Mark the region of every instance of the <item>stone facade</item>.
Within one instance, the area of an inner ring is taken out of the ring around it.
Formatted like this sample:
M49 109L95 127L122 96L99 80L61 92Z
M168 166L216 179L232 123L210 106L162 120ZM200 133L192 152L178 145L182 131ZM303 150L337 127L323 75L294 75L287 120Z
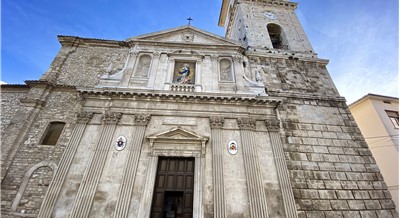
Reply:
M342 97L338 93L326 69L327 60L319 59L313 51L294 13L296 4L285 1L252 2L246 1L233 2L223 1L221 16L226 20L227 39L190 26L185 26L130 38L124 41L116 41L64 36L58 37L62 47L49 69L40 79L21 86L3 85L2 90L2 162L2 217L145 217L156 216L160 198L163 213L180 213L165 206L168 197L159 197L154 188L165 187L162 196L172 191L176 196L184 192L177 187L184 183L190 190L183 199L193 217L396 217L397 213L378 168ZM160 157L194 160L193 173L181 181L179 171L163 180L158 174ZM269 18L286 31L286 41L279 41L284 47L274 49L276 36L263 24L266 20L261 16L267 9ZM44 139L55 122L65 124L56 145L43 145ZM231 9L229 15L225 9L230 5Z

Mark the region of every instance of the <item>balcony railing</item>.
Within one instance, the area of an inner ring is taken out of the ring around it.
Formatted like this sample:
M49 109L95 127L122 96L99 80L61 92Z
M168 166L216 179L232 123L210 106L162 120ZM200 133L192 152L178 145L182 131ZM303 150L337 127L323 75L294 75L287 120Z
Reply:
M180 92L195 92L195 87L194 85L184 84L173 84L172 83L170 91L171 89L171 91Z

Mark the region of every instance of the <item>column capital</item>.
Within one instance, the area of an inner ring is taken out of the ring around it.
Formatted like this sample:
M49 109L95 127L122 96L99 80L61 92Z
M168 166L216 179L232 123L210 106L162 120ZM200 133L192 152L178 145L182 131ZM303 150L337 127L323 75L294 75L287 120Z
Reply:
M135 121L135 125L148 125L149 122L151 118L151 115L149 114L135 114L134 117Z
M280 123L279 119L275 118L271 118L273 119L267 119L265 120L265 124L269 132L270 131L279 131L280 129Z
M161 56L161 52L154 52L153 55L153 57L160 57Z
M256 129L256 121L252 118L237 118L237 122L240 129L245 129L252 130Z
M122 116L122 113L118 112L115 112L107 111L103 113L103 122L106 123L116 124Z
M218 128L222 128L224 123L224 118L222 117L210 117L210 124L211 128L213 128L217 129Z
M214 60L218 60L218 55L214 55L214 54L210 56L211 58L211 60L216 61Z
M77 118L77 122L79 123L83 123L85 124L89 122L93 116L93 112L81 111L77 113L76 114Z
M129 53L131 56L138 56L139 52L140 51L134 50L130 50Z
M241 62L243 60L243 56L241 55L237 55L233 56L234 63L235 62Z

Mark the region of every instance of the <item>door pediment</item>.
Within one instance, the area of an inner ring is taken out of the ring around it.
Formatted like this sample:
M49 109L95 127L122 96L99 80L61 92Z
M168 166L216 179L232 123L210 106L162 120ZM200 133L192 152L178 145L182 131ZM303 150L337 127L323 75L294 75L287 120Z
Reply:
M205 144L208 140L208 137L202 136L198 134L188 130L182 128L182 127L178 126L171 129L167 131L151 135L146 137L150 140L151 153L154 154L155 150L166 150L184 152L190 152L195 150L200 151L204 156L205 152Z

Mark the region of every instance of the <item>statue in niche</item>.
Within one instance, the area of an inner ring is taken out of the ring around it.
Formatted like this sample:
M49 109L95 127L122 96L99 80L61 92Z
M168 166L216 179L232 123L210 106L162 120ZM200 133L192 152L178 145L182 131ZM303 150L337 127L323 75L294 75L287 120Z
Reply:
M224 59L220 61L220 80L223 81L233 81L233 79L231 63L229 60L225 59Z
M150 68L151 58L149 55L142 55L139 59L138 65L137 69L135 73L135 76L140 77L148 77L148 72Z

